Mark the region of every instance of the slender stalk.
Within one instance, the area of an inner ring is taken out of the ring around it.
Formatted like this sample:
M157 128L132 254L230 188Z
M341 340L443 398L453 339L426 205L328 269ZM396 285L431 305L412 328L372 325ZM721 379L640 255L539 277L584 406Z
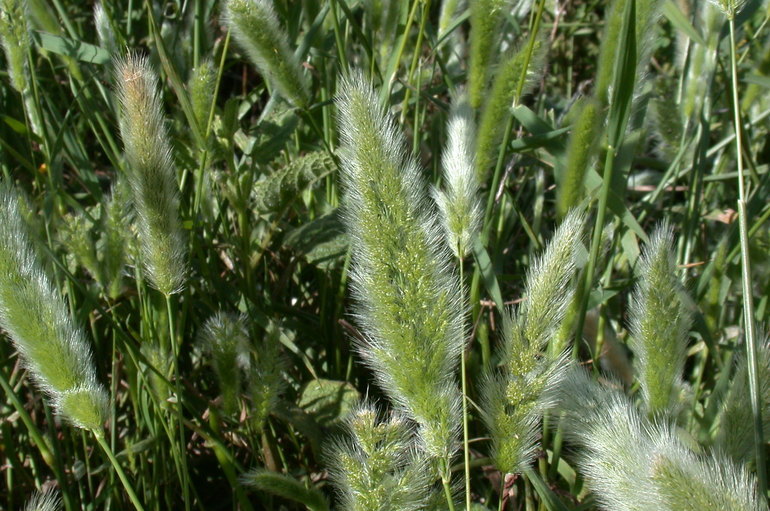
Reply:
M178 365L179 348L177 344L172 303L170 295L165 295L170 341L172 348L173 371L176 400L174 407L179 435L179 451L181 470L182 487L186 510L190 510L189 487L189 479L186 456L186 446L182 413L182 402L180 381Z
M466 339L464 339L461 355L461 374L462 396L463 430L463 449L464 461L465 483L466 511L470 511L471 507L470 464L469 439L468 412L467 400L468 402L467 390L466 361ZM465 304L465 296L464 267L462 258L463 250L462 244L458 244L458 257L461 303L464 308Z
M99 444L109 459L124 487L134 507L139 511L145 511L129 480L119 463L114 453L105 439L102 431L92 430L93 433Z
M756 456L756 469L760 495L762 500L766 500L767 478L764 449L763 424L761 413L762 407L758 372L756 340L753 313L753 297L751 287L751 271L749 254L748 233L746 206L746 193L744 185L740 114L739 108L735 37L735 25L733 16L729 16L731 73L733 97L734 122L739 189L739 198L738 202L742 276L743 300L746 346L751 404L754 418L754 433Z
M449 483L449 479L446 477L442 477L442 483L447 501L448 509L450 511L455 511L454 503L452 497L451 491Z

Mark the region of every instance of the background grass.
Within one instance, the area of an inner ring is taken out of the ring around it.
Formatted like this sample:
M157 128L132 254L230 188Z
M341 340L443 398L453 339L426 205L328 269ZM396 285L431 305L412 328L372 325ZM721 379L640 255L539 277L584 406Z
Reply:
M218 0L159 1L119 0L103 6L116 46L98 42L91 4L64 0L28 0L32 45L28 58L30 83L21 93L13 88L5 60L0 71L0 173L25 193L26 219L46 266L76 319L90 335L99 380L108 384L113 420L106 437L147 509L301 509L301 489L316 488L333 501L322 450L357 396L383 399L371 375L353 352L351 340L361 335L348 311L349 240L337 212L340 200L335 99L341 74L354 67L364 69L380 88L428 182L438 184L452 89L467 83L472 10L462 2L442 33L439 20L442 4L429 1L277 0L274 7L310 83L310 106L297 110L277 96L223 27ZM546 1L498 12L501 29L494 55L532 46L538 64L526 87L509 87L490 129L497 129L481 185L487 210L481 241L465 264L473 330L467 361L470 402L477 402L482 374L496 366L502 304L520 300L526 272L565 210L556 201L563 194L591 215L594 242L581 275L581 305L561 336L566 342L576 328L583 332L575 354L597 374L612 373L635 395L626 312L644 234L665 218L675 233L676 267L691 294L693 318L683 378L693 392L682 423L707 446L716 432L719 406L732 378L734 361L742 351L740 253L735 207L738 196L728 42L724 20L709 23L706 2L661 3L662 16L633 39L642 64L625 64L610 101L593 85L613 59L600 59L612 6L602 1ZM180 189L180 216L189 254L189 274L183 291L168 301L150 286L136 258L135 234L125 209L126 194L113 61L127 49L145 54L160 77L162 101ZM19 508L36 487L60 486L66 509L128 509L130 504L107 458L90 437L59 420L35 386L9 341L0 343L0 437L0 507ZM755 320L762 326L769 316L768 200L768 6L751 1L738 16L737 53L748 199L747 204ZM552 509L551 495L569 509L593 509L593 500L567 457L553 456L559 441L546 429L532 476L507 479L508 509ZM225 411L210 356L196 341L206 321L220 311L244 314L250 367L239 390L239 409ZM478 410L469 407L473 501L487 509L499 505L500 474L491 465L489 440ZM610 121L587 138L596 144L570 144L570 128L592 100ZM256 467L288 475L300 484L279 492L280 483L263 474L244 486L241 476ZM565 178L574 146L591 150L583 177ZM494 94L497 64L488 64L482 99ZM175 375L161 346L176 346ZM318 507L318 496L309 490L307 501ZM266 390L261 382L279 381Z

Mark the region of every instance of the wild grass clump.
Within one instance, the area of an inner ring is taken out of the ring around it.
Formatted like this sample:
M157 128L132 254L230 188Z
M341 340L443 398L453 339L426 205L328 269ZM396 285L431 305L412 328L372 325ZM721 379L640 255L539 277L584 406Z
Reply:
M72 319L66 305L47 274L30 240L20 213L18 201L12 188L7 183L0 183L0 236L5 241L0 248L0 325L8 334L36 382L45 393L49 395L58 413L76 427L100 431L107 418L107 393L97 379L90 348L83 332Z

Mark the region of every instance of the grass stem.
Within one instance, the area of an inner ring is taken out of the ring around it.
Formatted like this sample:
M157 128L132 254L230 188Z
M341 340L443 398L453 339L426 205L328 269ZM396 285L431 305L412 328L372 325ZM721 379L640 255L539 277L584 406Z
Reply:
M738 169L739 197L738 204L741 256L741 267L745 333L751 403L754 419L754 433L756 456L756 466L759 491L762 500L766 501L767 481L763 434L762 403L758 371L756 337L755 335L753 298L751 286L751 274L746 207L746 193L744 185L744 180L739 103L735 39L735 24L733 16L729 17L731 73L736 151L736 157Z

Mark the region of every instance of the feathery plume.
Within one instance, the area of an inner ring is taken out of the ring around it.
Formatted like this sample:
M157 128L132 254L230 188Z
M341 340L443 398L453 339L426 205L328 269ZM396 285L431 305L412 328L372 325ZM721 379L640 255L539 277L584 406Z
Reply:
M216 82L217 73L210 59L204 59L193 71L188 83L188 88L190 95L193 112L196 121L201 132L205 134L211 109Z
M490 169L494 167L505 130L506 120L512 106L520 101L522 97L530 92L543 68L547 47L542 40L536 40L531 57L526 46L510 52L504 57L498 67L491 89L486 97L480 119L476 147L476 164L478 181L482 183L486 181Z
M270 414L275 408L284 385L282 373L285 364L280 355L280 336L281 332L279 326L271 322L267 328L261 345L256 348L256 359L252 361L249 376L249 395L251 399L251 419L256 429L261 429Z
M224 10L224 22L231 30L234 38L244 50L263 76L287 99L296 106L302 108L309 106L310 96L307 80L290 48L287 34L282 29L275 11L270 0L227 0Z
M502 371L488 379L483 388L483 403L484 417L490 431L493 447L493 457L498 468L505 473L520 473L533 461L536 451L539 419L550 401L545 399L547 389L558 384L567 360L563 353L553 358L543 355L544 348L557 332L572 299L573 291L569 284L576 270L577 251L581 242L584 222L582 215L572 211L561 225L541 257L537 259L528 273L524 302L515 310L510 311L505 315L503 329L505 336L501 356L504 366Z
M347 437L337 439L327 451L327 457L331 466L330 476L337 489L340 501L340 508L352 511L390 510L413 511L424 509L430 497L431 480L426 460L420 457L414 441L414 433L410 430L406 418L396 414L383 421L372 405L361 405L346 421Z
M219 312L207 320L204 324L199 335L199 342L203 349L210 357L211 364L217 377L220 389L222 393L224 410L229 414L235 413L239 410L238 400L241 388L243 371L250 368L250 356L246 326L244 317L223 312Z
M108 15L104 8L102 2L97 2L94 6L94 24L96 28L99 44L103 48L111 55L115 56L119 54L119 48L115 34Z
M418 434L425 450L447 465L455 447L460 419L460 395L454 375L463 345L463 325L457 278L450 272L451 253L441 244L441 236L427 209L429 203L416 161L406 155L396 133L394 122L378 102L377 94L359 72L342 80L339 121L343 146L342 182L345 192L345 212L353 242L353 289L358 302L357 311L365 338L359 346L359 353L373 370L379 384L395 404L419 425Z
M65 303L56 290L40 263L27 233L15 193L6 185L0 183L0 239L5 240L0 246L0 327L6 330L37 383L52 399L57 412L77 427L99 431L106 419L108 398L105 390L97 380L90 350L83 332L70 317Z
M582 447L578 464L586 477L587 486L593 491L602 509L617 511L698 511L703 509L756 510L760 507L754 479L744 470L718 455L696 454L683 443L673 426L666 423L651 422L639 414L630 401L621 392L607 388L591 380L585 371L572 365L558 387L551 391L557 409L564 413L562 426L569 439Z
M754 431L753 416L749 391L748 368L747 356L743 355L738 361L736 371L729 391L723 403L715 439L715 445L734 460L739 463L755 462ZM762 406L762 411L764 438L770 437L770 345L767 341L759 347L757 355Z
M448 123L448 141L442 156L443 175L446 191L433 189L433 196L438 206L447 244L457 257L462 259L467 255L480 228L483 214L478 194L478 183L476 178L474 160L475 126L473 119L473 112L464 93L455 99Z
M26 0L0 0L0 39L5 53L12 85L18 92L23 93L27 90L28 78L27 56L30 48L30 39Z
M146 58L133 54L117 61L116 70L117 90L121 106L120 130L124 145L127 162L127 175L136 214L141 262L152 284L166 296L179 292L183 287L187 272L186 247L179 219L179 195L170 147L162 113L162 105L156 76Z
M631 339L629 344L635 355L642 395L647 412L652 415L666 413L672 416L676 414L684 386L682 375L685 359L688 333L691 323L691 316L683 301L684 290L676 275L676 270L672 248L672 231L666 223L655 229L643 253L640 264L640 278L629 305Z
M24 508L24 511L58 511L61 507L61 500L58 493L54 490L47 490L49 491L36 492L30 500L28 500Z

